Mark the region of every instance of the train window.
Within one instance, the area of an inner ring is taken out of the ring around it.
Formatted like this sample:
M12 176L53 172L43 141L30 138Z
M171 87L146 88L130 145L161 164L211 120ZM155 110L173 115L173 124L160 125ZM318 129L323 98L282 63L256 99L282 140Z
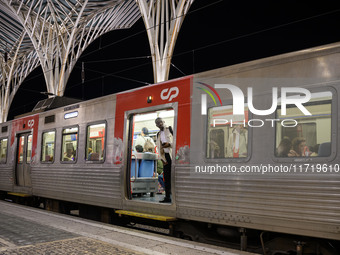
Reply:
M245 107L244 115L233 115L233 110L232 106L222 106L216 107L209 108L208 113L208 122L207 145L207 158L244 158L248 156L248 128L247 124L248 120L248 106Z
M26 150L27 152L26 159L26 163L30 163L31 162L32 146L32 135L28 135L27 138L27 146Z
M24 154L24 142L25 136L23 135L22 134L19 138L18 153L18 163L22 163L24 159L23 152Z
M106 125L105 123L102 123L98 124L89 125L87 128L86 152L86 161L96 161L103 162L104 158L105 140L105 135Z
M70 127L72 128L67 128L63 129L62 136L62 152L61 156L62 156L61 160L64 162L70 162L68 161L74 162L76 161L77 155L78 134L78 127Z
M53 162L54 158L55 142L55 138L56 134L55 131L47 131L49 132L44 132L42 135L42 144L41 161L44 162Z
M332 93L328 91L329 92L324 92L312 93L312 97L310 101L303 106L313 115L305 115L293 104L290 108L288 104L286 115L281 115L280 105L277 110L277 119L283 120L286 119L284 127L281 122L277 122L276 127L276 148L275 155L278 157L303 157L307 156L312 157L326 157L331 155L331 109Z
M0 139L0 163L4 164L6 163L7 155L7 151L8 139L6 138L2 138L4 139Z

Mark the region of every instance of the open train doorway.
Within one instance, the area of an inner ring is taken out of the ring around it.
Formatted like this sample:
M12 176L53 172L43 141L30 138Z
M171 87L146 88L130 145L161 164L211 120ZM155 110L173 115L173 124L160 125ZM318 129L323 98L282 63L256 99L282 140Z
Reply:
M31 166L30 166L32 158L32 142L33 138L31 133L25 133L17 136L17 155L15 177L17 186L27 187L31 187Z
M163 150L157 141L160 130L156 125L155 120L160 117L163 120L166 127L170 127L172 131L174 124L174 109L164 109L155 111L131 114L129 120L129 153L128 157L129 161L127 169L127 175L129 177L128 193L130 199L151 202L157 202L164 200L165 194L163 167L163 163L160 156L161 150Z

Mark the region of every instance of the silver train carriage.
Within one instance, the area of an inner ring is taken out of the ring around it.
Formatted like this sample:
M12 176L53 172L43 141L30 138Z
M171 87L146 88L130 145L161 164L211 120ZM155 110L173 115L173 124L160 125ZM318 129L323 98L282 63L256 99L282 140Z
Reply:
M324 46L235 65L133 90L28 115L1 124L0 143L1 156L0 173L0 191L12 194L24 194L52 201L65 201L127 211L172 217L177 219L234 227L336 240L340 240L340 167L338 114L340 66L340 43ZM163 196L158 180L160 165L157 148L147 152L137 152L135 144L144 126L148 129L150 137L155 140L159 129L154 125L157 117L162 117L166 125L173 127L172 162L172 203L157 203Z

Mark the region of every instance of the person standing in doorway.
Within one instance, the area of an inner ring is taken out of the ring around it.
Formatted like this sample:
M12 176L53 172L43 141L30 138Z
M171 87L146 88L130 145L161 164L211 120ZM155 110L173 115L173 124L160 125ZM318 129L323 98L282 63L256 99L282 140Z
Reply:
M168 128L165 124L164 120L162 118L158 117L155 121L156 126L161 130L157 133L157 139L156 143L159 150L159 154L161 159L163 163L163 171L165 190L165 195L164 199L159 202L162 203L171 203L171 169L172 157L173 131L170 125Z

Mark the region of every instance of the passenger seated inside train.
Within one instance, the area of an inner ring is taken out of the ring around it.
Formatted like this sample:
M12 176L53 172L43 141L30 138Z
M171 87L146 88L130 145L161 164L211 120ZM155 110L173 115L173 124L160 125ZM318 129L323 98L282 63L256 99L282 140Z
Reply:
M287 137L283 138L285 139L282 139L276 151L276 156L281 157L288 157L288 155L291 149L292 145L292 144L291 140Z
M290 107L286 109L286 113L283 115L281 111L281 106L278 106L276 113L278 119L286 119L286 126L279 123L276 124L276 142L275 155L279 157L327 157L331 155L332 124L332 120L334 113L332 113L332 92L328 91L323 92L312 92L312 96L308 103L304 104L304 106L312 115L308 117L303 115L298 107Z
M314 146L307 146L306 143L307 145L306 139L302 137L298 137L294 138L292 143L288 137L284 137L277 148L275 154L278 157L307 157L305 156L314 157L325 157L330 156L331 152L331 143L327 142L319 144L315 144Z
M65 153L64 154L63 161L74 161L75 159L75 151L72 143L70 143L66 145L67 148Z
M100 159L99 154L97 153L92 153L89 160L92 161L99 161Z
M309 149L311 153L310 156L314 157L318 156L318 155L320 144L316 144L315 146L311 146Z
M45 162L52 162L53 160L53 156L49 155L46 155L45 158Z
M324 142L326 143L321 143L318 149L318 156L321 157L326 157L331 155L331 142Z
M311 154L310 150L309 149L307 145L306 147L306 139L302 137L297 137L293 139L292 144L292 149L289 151L288 156L291 157L297 157L310 156Z
M329 151L326 156L330 156L330 145L329 148L324 144L331 144L329 143L323 143L321 147L323 147L321 154L320 153L320 144L315 144L317 145L308 147L306 144L306 140L302 137L297 137L293 139L292 144L292 148L288 154L289 157L297 157L312 156L310 157L322 156L326 150Z
M143 152L143 150L144 150L142 145L136 145L135 148L136 152Z
M92 148L88 148L88 153L87 160L91 160L91 156L93 152Z

